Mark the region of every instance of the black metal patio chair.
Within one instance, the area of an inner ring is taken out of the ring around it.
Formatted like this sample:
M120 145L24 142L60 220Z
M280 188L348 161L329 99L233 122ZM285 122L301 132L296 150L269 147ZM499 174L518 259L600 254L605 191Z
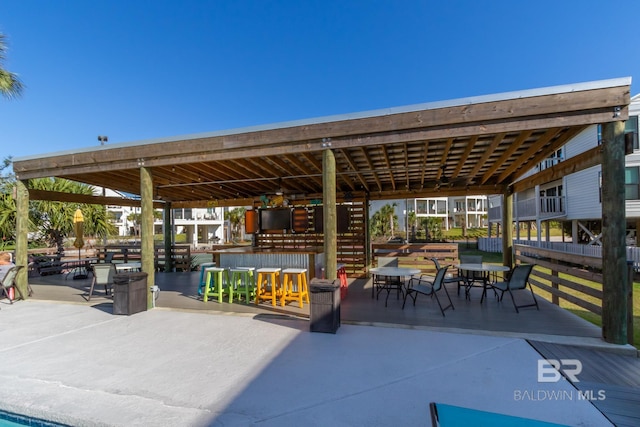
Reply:
M519 265L513 268L510 273L507 281L496 282L491 285L494 289L501 292L499 298L501 302L505 292L509 293L517 313L519 313L519 308L531 307L535 306L537 310L540 310L531 285L529 282L529 277L534 266L533 264L528 264L526 265ZM533 300L533 303L521 305L517 305L512 291L521 290L526 290L528 283Z
M448 266L439 269L432 283L419 278L412 278L409 280L405 294L402 308L404 309L406 301L409 296L413 299L413 304L415 307L416 299L419 294L435 297L443 317L445 316L445 311L449 308L455 310L453 304L446 288L444 285L444 280ZM443 289L449 302L449 304L443 307L437 293Z
M21 265L16 265L9 269L0 283L0 296L4 295L8 299L11 304L13 304L13 300L10 296L9 289L14 288L18 293L21 299L25 299L22 293L15 283L15 279L19 271L25 267ZM31 295L31 289L29 286L28 289L29 295Z

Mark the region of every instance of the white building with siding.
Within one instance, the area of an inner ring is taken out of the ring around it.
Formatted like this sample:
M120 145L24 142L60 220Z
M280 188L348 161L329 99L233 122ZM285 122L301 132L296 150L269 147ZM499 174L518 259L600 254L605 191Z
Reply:
M204 247L229 241L228 230L224 218L224 207L212 207L210 208L176 209L172 210L174 228L173 235L185 235L185 243L189 243L195 248ZM135 219L135 215L140 213L139 207L109 205L106 210L111 214L113 223L118 231L118 236L135 236L139 233ZM154 220L155 234L162 234L163 218ZM127 196L105 188L105 195L109 197L116 197L127 198ZM104 189L96 188L96 192L101 194Z
M550 220L563 223L573 243L600 244L600 236L602 212L601 183L601 166L598 165L515 194L514 199L513 216L516 223L516 238L527 238L542 239L542 230L549 225ZM625 181L627 228L628 244L635 244L635 238L640 227L640 147L638 141L638 116L640 116L640 94L631 99L629 110L629 118L625 124L625 133L632 135L632 152L626 156ZM545 168L598 146L601 142L599 125L593 125L578 134L546 161L536 166L526 177ZM501 211L502 196L489 196L489 220L490 230L501 224Z

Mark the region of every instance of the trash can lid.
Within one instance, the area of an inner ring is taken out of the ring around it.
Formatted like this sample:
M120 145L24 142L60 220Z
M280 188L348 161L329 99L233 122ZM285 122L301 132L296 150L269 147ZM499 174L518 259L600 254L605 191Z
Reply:
M119 273L114 275L113 278L114 284L120 285L129 283L135 281L146 279L149 273L143 272L135 272L133 273Z
M309 286L311 291L316 290L333 290L340 287L340 283L339 283L338 279L334 280L314 278L310 281Z

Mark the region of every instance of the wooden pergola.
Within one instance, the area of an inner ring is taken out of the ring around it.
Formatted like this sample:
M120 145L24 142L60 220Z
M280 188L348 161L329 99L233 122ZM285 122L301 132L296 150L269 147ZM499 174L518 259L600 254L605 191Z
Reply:
M16 249L18 263L27 264L27 220L29 199L44 199L76 202L123 205L122 199L37 192L28 188L29 178L59 177L140 196L142 211L142 266L153 281L153 207L163 206L167 209L195 207L257 205L262 195L285 191L290 200L322 199L324 208L324 240L327 278L335 277L336 200L375 200L437 196L504 194L503 224L511 223L511 193L535 186L543 179L557 179L565 174L599 164L603 164L603 222L605 228L605 266L612 266L609 279L605 279L605 292L618 303L618 294L626 268L624 248L624 121L628 118L631 78L607 80L416 105L412 106L149 141L99 146L14 160L14 171L17 177L18 237ZM592 124L603 124L604 144L569 162L564 162L540 174L524 177L527 172L584 129ZM504 264L512 264L510 227L504 227ZM19 278L19 286L27 287L24 273Z

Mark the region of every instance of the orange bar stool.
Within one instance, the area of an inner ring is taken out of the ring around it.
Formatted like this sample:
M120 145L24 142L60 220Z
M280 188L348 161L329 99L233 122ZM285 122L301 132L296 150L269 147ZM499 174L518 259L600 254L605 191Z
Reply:
M254 272L256 268L252 267L234 267L229 269L230 286L234 287L234 290L239 300L241 295L244 295L245 303L248 304L250 300L255 294Z
M210 296L217 299L219 303L223 303L223 294L229 294L229 302L233 302L233 288L228 284L227 277L227 272L225 268L217 267L209 267L205 269L205 287L203 293L203 302L207 302Z
M283 292L281 296L281 303L284 307L286 301L298 301L300 308L303 308L303 301L309 302L309 297L307 279L307 269L295 268L287 268L282 271L283 275Z
M276 301L281 293L280 278L281 268L258 268L256 271L257 275L256 284L256 291L255 304L258 305L263 300L271 300L273 306L276 306Z

